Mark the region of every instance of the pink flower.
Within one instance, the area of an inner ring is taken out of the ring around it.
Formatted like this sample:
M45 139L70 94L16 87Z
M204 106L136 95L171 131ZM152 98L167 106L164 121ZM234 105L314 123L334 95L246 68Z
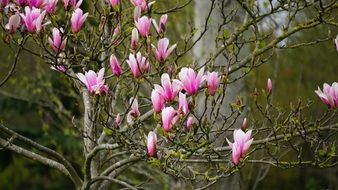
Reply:
M130 110L127 115L127 122L129 125L133 125L135 120L142 114L139 111L137 98L130 98L129 104L130 102L131 106Z
M179 73L179 77L182 87L189 95L193 95L197 93L202 83L205 79L204 72L204 67L200 69L197 75L196 75L195 71L191 68L189 68L183 67Z
M122 122L120 113L118 113L115 118L114 125L113 126L118 129L120 126L121 122Z
M120 64L118 60L115 56L116 55L111 55L110 58L110 64L112 71L112 73L116 76L120 76L122 74L122 70Z
M189 131L191 131L194 123L194 118L190 116L189 116L186 123L186 129Z
M42 27L42 22L45 16L45 11L41 12L41 10L34 7L33 8L27 7L25 7L25 14L20 14L25 24L27 31L31 33L38 33L41 31Z
M67 70L66 66L62 65L57 65L56 67L54 66L49 67L53 70L63 73L65 73Z
M77 8L73 13L71 19L71 26L72 32L77 33L81 30L81 28L85 21L88 15L88 13L83 14L83 11L79 8Z
M186 115L189 111L189 106L186 96L187 95L180 92L179 93L179 100L178 113Z
M272 88L273 88L271 79L269 78L268 77L267 83L267 87L266 87L269 94L272 92Z
M67 39L64 39L62 42L62 37L60 33L60 31L63 33L63 29L61 27L59 31L59 29L55 28L54 28L52 30L53 39L49 37L48 39L49 43L55 52L57 53L64 50L65 48Z
M115 38L120 32L120 26L118 25L114 28L113 33L113 38Z
M5 26L6 30L10 32L11 33L15 33L20 26L20 21L21 21L20 17L18 13L17 13L13 15L9 18L9 19L8 23Z
M146 63L146 58L142 56L140 52L138 52L135 58L135 55L131 54L129 55L129 59L126 61L128 64L134 77L138 77L141 76L144 71L149 71L149 62Z
M118 5L119 1L120 0L109 0L110 3L112 7L114 7Z
M151 99L153 106L153 108L154 112L158 113L161 112L164 106L165 102L161 94L158 89L153 89L151 95Z
M244 118L243 122L242 123L242 127L241 125L242 130L245 130L248 126L247 118Z
M218 73L216 72L208 72L207 75L206 79L207 79L208 90L210 95L213 96L215 95L216 91L219 86L220 82L220 77L218 77Z
M152 45L156 60L159 62L165 61L167 58L175 48L176 46L176 44L172 45L168 50L169 42L169 40L167 38L163 38L158 41L157 48L153 45Z
M164 100L169 102L173 101L178 93L181 89L180 85L178 84L177 80L174 80L173 83L172 83L168 74L167 73L163 73L161 76L161 82L162 86L160 86L156 84L154 85L156 90L161 94L164 99Z
M169 132L178 119L178 115L176 110L172 107L167 107L162 110L162 125L163 129L165 132Z
M0 0L1 7L5 7L9 4L9 0Z
M76 75L83 84L85 84L86 87L89 92L93 94L107 94L108 92L108 86L104 84L105 80L103 79L105 70L103 67L98 73L93 72L95 71L90 70L84 74L80 73L77 73Z
M137 19L137 21L135 21L135 25L139 32L142 37L148 37L150 34L151 19L150 19L146 16L142 16L142 17Z
M131 49L136 50L137 46L138 46L139 36L138 30L135 28L132 30L131 41L131 45L130 43Z
M155 1L147 3L148 0L131 0L131 3L136 7L140 7L142 11L144 11L148 9L148 7L149 9L151 5L155 3Z
M143 3L147 1L143 0L131 0L131 3L135 6L139 6L143 4Z
M160 19L159 25L158 26L155 19L152 19L153 26L154 26L157 33L160 34L165 32L166 30L166 26L167 18L168 18L167 14L163 15L162 15Z
M51 15L55 12L58 1L59 0L47 0L45 5L44 10L46 10L47 14Z
M149 157L154 157L156 153L156 149L157 137L156 133L155 133L152 131L151 130L148 134L147 141L147 149Z
M331 86L326 83L324 83L323 88L323 92L318 86L318 90L315 91L315 92L320 98L323 102L331 108L335 108L338 107L338 83L336 82L334 82Z
M26 0L27 4L31 7L39 8L43 8L45 6L46 0Z
M83 1L84 0L78 0L80 1L74 0L63 0L64 4L64 8L66 9L71 8L78 9L81 5Z
M23 6L27 4L27 1L25 0L16 0L16 2L19 6Z
M232 149L232 162L236 165L238 165L240 161L241 155L241 150L240 145L236 142L234 142L231 147Z
M335 39L335 43L337 52L338 52L338 34Z
M233 134L234 142L235 143L231 143L227 138L226 140L232 150L232 162L236 165L238 165L240 161L240 159L244 157L247 152L253 141L253 138L251 138L252 130L250 130L247 132L246 133L244 132L240 129L236 129Z

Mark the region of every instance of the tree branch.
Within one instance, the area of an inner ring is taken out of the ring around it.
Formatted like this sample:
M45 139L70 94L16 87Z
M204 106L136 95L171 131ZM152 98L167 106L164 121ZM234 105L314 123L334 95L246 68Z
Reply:
M30 139L19 134L11 130L4 126L0 125L0 131L2 131L12 136L14 136L19 140L25 143L50 156L54 158L63 164L66 169L69 173L70 177L77 187L80 187L82 183L82 181L81 179L71 164L61 155L57 152L42 145L35 142Z
M45 157L30 151L13 144L5 140L0 138L0 146L6 149L14 152L20 155L22 155L30 159L38 162L58 170L65 175L71 179L72 179L77 189L79 188L79 187L76 181L74 181L68 170L62 164L58 162Z

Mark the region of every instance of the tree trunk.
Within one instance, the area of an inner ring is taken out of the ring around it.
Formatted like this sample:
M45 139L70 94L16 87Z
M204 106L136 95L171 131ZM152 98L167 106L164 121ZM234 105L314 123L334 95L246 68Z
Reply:
M219 26L223 21L223 17L218 6L222 5L226 8L222 10L227 14L228 14L234 6L235 2L231 0L216 0L214 8L209 20L206 32L202 38L195 46L193 50L194 58L197 62L200 67L209 59L219 46L216 42L216 39L218 35L218 30ZM212 4L212 1L206 0L195 0L194 15L195 13L195 27L198 31L196 36L199 36L198 32L202 32L205 27L205 21L210 11L210 8ZM232 112L228 104L235 101L237 96L243 91L244 85L244 80L240 80L227 86L225 98L221 106L220 113L228 115ZM231 189L235 190L240 189L240 181L239 172L230 177L222 179L212 187L215 189ZM201 115L204 109L205 105L205 95L201 94L197 99L197 103L198 107L196 111L197 111L198 115ZM219 66L227 64L227 60L222 56L218 56L216 59L214 64ZM225 141L225 135L223 138L219 138L218 143L216 140L215 146L221 146ZM232 27L226 26L225 30L226 29L231 32ZM207 108L211 108L211 104L209 100ZM235 78L237 74L233 74L230 78ZM236 122L238 123L234 126L240 126L240 122ZM217 121L222 123L225 121Z

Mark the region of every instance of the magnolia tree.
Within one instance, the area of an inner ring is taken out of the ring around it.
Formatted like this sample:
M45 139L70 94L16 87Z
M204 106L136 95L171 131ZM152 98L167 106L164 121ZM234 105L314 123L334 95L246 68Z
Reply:
M307 165L325 168L337 165L337 156L335 149L338 128L335 109L338 105L338 83L324 84L323 88L316 91L320 99L328 106L327 111L318 118L307 117L306 112L311 103L301 101L287 111L275 106L271 98L273 91L273 81L267 79L267 87L262 93L256 90L246 98L240 97L225 103L228 87L270 60L276 50L306 46L334 39L329 32L327 38L291 44L286 40L301 31L321 25L338 26L333 14L338 8L337 0L317 1L304 0L292 1L233 1L231 11L224 11L227 5L222 1L211 0L203 28L190 28L186 34L173 34L170 41L167 32L172 30L176 21L170 18L180 11L194 5L191 0L178 1L172 6L165 1L133 0L129 1L109 0L84 1L70 0L1 0L1 22L5 41L16 48L15 58L6 76L0 81L2 87L13 75L21 53L25 52L42 59L51 68L50 72L58 72L59 77L68 77L69 91L75 90L78 101L84 106L78 106L83 117L73 116L65 120L82 140L83 150L81 170L75 168L66 156L13 131L10 126L1 125L1 147L58 170L70 179L76 189L105 189L114 184L132 189L139 189L154 181L161 172L183 180L193 188L207 189L222 178L226 178L241 170L247 164L265 164L283 168L297 167ZM222 20L217 29L218 35L213 37L218 48L204 61L192 62L191 50L204 36L209 27L212 12L222 12ZM138 184L126 179L131 171L145 177L146 181ZM68 113L60 100L57 118ZM243 119L248 111L257 113L255 118ZM214 62L221 56L227 60L220 65ZM228 114L221 111L225 107L231 110ZM248 101L254 103L248 110ZM274 22L279 27L271 27Z

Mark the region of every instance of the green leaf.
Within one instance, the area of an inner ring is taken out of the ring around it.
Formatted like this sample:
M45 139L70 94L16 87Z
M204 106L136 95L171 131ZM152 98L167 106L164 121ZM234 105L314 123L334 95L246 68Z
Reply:
M230 32L228 30L224 29L223 33L223 37L224 39L228 39L230 36Z
M113 132L111 129L105 128L103 129L105 134L110 136L114 133Z

